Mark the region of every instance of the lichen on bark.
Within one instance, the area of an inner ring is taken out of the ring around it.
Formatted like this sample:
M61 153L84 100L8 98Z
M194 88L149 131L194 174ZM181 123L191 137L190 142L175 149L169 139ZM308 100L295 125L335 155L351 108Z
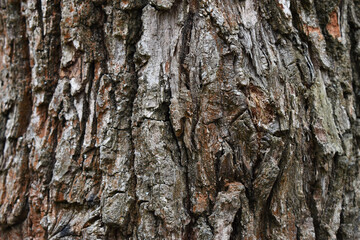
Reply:
M0 0L0 239L273 239L360 239L360 150L360 0L333 1L291 0L259 1L249 0Z

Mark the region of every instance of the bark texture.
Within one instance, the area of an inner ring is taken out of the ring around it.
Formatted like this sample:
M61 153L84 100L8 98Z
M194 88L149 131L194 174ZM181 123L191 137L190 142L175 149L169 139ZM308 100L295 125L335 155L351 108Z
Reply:
M13 0L0 0L0 239L249 239L360 239L360 0Z

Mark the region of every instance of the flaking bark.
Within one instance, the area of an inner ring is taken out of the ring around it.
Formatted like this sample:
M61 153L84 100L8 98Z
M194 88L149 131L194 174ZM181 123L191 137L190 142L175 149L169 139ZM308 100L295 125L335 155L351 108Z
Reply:
M274 0L42 0L0 0L0 239L276 239L360 239L360 0Z

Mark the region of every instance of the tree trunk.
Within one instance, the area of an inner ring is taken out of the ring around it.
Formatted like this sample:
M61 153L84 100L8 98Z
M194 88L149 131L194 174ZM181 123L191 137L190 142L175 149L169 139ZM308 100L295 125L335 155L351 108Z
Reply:
M360 239L360 0L76 0L0 0L0 239L273 239Z

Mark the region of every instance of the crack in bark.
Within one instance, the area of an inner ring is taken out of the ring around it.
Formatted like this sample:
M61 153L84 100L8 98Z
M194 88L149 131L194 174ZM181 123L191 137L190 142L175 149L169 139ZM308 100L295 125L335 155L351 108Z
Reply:
M128 70L132 75L133 88L132 93L130 96L130 111L129 115L130 125L131 129L129 131L131 147L130 168L131 172L130 189L130 194L135 200L132 209L133 209L130 222L132 226L132 234L136 236L139 213L139 209L140 203L136 193L137 181L137 176L135 170L135 148L133 132L132 128L133 124L134 106L139 86L138 81L138 75L134 56L136 52L136 44L140 39L142 35L142 29L143 25L141 17L143 6L141 9L137 9L130 12L130 17L133 22L132 28L133 34L127 38L128 45L126 51L126 63L129 68Z

